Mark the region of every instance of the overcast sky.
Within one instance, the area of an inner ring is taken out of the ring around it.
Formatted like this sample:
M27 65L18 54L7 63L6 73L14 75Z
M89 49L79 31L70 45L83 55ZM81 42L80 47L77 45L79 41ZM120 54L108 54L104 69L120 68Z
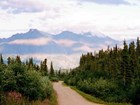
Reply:
M34 28L51 33L58 33L62 31L67 30L72 31L77 33L90 32L99 32L104 33L104 34L116 39L126 39L135 38L139 36L140 36L140 0L0 0L0 36L1 38L6 37L8 37L15 33L20 32L25 32L29 30L30 28Z

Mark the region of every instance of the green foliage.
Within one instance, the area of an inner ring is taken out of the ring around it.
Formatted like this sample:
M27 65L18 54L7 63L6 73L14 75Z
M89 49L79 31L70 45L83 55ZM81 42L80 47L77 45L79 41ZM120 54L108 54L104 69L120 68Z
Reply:
M108 46L108 49L104 51L103 49L93 55L92 53L88 53L84 55L81 56L79 66L71 71L65 78L65 83L72 86L76 86L79 89L89 94L97 97L105 101L110 102L126 102L137 103L136 105L140 104L139 100L140 94L140 88L138 84L140 83L140 42L138 37L136 44L136 46L134 42L134 41L129 44L129 47L125 41L124 42L124 46L122 49L117 47L117 45L110 49Z
M50 72L50 76L54 76L54 72L53 63L51 61Z
M3 58L1 53L0 55L0 64L4 64Z
M53 91L52 85L48 77L43 75L42 77L42 72L38 69L40 69L39 66L33 63L33 59L31 57L29 60L29 64L27 61L26 64L22 62L21 61L19 56L18 55L15 59L13 58L8 57L8 61L7 65L1 63L0 66L0 93L1 97L0 98L1 102L6 102L7 99L2 98L5 97L7 98L8 97L3 95L6 93L7 93L15 91L21 94L22 94L22 96L26 98L26 100L32 101L33 100L44 100L45 98L50 99L52 97ZM8 104L9 103L5 104L8 105ZM16 103L14 104L16 105ZM10 100L9 101L10 103ZM12 103L12 100L11 101ZM13 101L14 103L14 100Z
M48 75L48 70L47 63L47 59L44 59L44 61L40 63L40 68L42 75L46 75L44 76Z
M55 76L51 77L50 76L50 80L53 82L58 82L59 80L59 78Z

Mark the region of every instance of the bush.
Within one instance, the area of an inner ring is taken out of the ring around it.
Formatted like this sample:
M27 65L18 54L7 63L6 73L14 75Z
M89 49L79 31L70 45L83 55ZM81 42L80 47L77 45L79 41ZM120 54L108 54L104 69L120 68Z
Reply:
M50 83L48 78L46 77L42 77L40 73L34 70L28 70L23 77L20 78L19 81L22 82L22 86L19 88L19 92L21 93L25 96L29 98L29 100L43 99L47 97L51 97L50 96L52 93L52 87L51 83Z
M24 96L30 100L32 100L43 99L47 97L50 97L50 94L52 94L52 86L48 78L46 77L41 76L40 72L35 70L32 68L28 70L27 69L25 66L18 64L14 63L16 64L11 64L7 67L9 68L4 69L2 73L3 73L4 77L3 75L2 85L3 83L3 91L6 92L16 91L20 93Z
M3 71L3 75L4 75L2 82L3 86L3 91L9 91L7 92L17 90L16 79L14 75L14 72L11 70L6 69L6 70Z
M58 82L59 80L59 78L57 77L53 77L55 76L51 77L50 76L50 80L53 82Z
M44 76L46 77L42 77L40 80L41 86L42 91L41 89L42 93L41 94L43 95L41 96L42 98L43 99L47 97L50 98L53 92L53 88L52 84L47 76Z

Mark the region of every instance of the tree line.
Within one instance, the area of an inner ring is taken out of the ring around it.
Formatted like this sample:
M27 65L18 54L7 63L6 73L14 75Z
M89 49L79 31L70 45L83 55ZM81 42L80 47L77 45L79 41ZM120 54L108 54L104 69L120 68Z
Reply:
M65 79L65 83L75 86L81 90L85 92L95 96L109 102L130 102L137 105L140 104L140 54L140 41L138 37L136 43L133 41L128 45L125 40L123 43L123 48L120 48L116 45L115 47L111 48L108 47L106 51L102 49L97 53L92 54L92 53L83 54L80 59L79 67L78 67L74 69L67 75Z

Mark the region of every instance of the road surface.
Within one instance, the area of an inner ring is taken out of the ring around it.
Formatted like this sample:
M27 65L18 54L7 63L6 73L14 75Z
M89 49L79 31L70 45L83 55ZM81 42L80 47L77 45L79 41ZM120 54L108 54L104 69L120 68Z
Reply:
M54 90L55 90L58 96L58 100L57 98L59 105L102 105L100 104L92 103L88 101L81 96L76 92L69 87L67 86L65 86L61 83L63 82L57 82L53 83Z

